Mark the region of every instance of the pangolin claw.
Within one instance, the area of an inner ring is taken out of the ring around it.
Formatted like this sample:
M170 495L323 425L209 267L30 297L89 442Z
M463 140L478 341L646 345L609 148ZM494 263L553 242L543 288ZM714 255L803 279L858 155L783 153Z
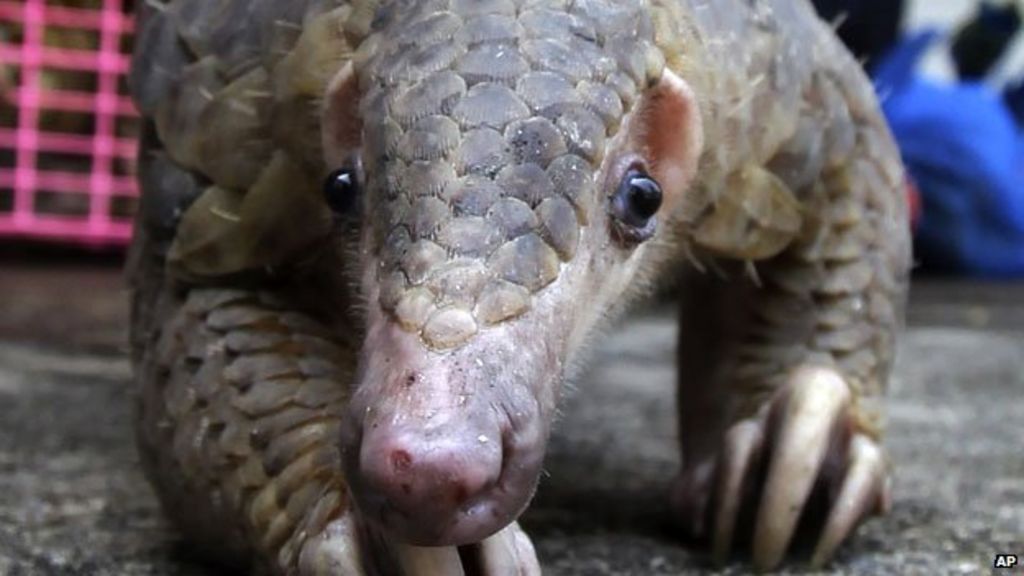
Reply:
M887 513L890 506L890 482L887 476L887 467L884 452L875 441L858 434L851 440L849 465L838 496L833 506L821 538L812 556L812 566L819 568L827 563L839 545L863 518L873 513Z
M763 430L755 421L744 421L733 427L726 436L723 452L722 465L718 478L717 492L719 505L715 513L713 543L713 556L716 563L724 564L727 559L732 543L736 520L743 497L743 488L747 477L750 472L752 462L761 449L763 442Z
M488 576L541 576L541 569L532 542L516 522L496 535L489 538L480 544L480 560L483 573Z
M541 572L539 562L532 544L530 540L516 522L503 530L479 543L469 547L470 554L460 554L459 548L453 547L423 548L406 545L392 545L391 549L400 567L403 576L462 576L467 573L485 576L540 576ZM471 562L475 566L469 567L463 562Z
M782 416L756 523L753 556L755 567L761 570L769 570L778 565L784 556L825 457L838 418L844 416L850 400L850 392L842 378L832 370L808 368L799 370L793 375L787 396L783 396Z
M398 561L403 576L429 576L440 575L463 576L465 572L457 549L453 547L427 548L404 545L394 545L393 549Z
M304 576L325 576L334 575L357 576L368 576L363 560L359 531L352 514L348 513L327 526L321 534L307 541L299 558L299 575Z
M770 458L760 496L753 535L753 563L759 571L771 570L779 565L787 551L813 489L821 482L836 488L837 497L830 503L828 517L812 558L813 565L819 567L827 563L838 546L864 518L872 514L886 511L889 499L887 469L882 448L865 434L848 434L851 424L851 391L841 376L830 368L804 367L794 371L787 384L758 415L735 423L726 434L720 454L714 491L712 550L715 561L721 563L727 559L736 531L736 523L744 507L751 505L747 495L764 458ZM823 463L836 455L846 459L840 474L834 474Z

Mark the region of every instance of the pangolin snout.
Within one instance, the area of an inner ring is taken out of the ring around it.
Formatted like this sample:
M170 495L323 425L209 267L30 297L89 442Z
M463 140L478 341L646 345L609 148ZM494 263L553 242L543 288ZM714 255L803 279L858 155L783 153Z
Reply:
M532 497L543 459L547 422L531 392L507 379L512 370L492 369L468 346L464 363L463 351L442 355L430 352L419 343L417 337L397 329L385 330L388 346L367 347L357 389L351 401L342 444L347 477L362 517L400 541L422 546L461 545L480 541L503 529L517 517Z
M364 516L399 539L418 545L458 545L479 541L502 529L515 518L532 493L532 480L525 486L504 476L506 464L517 468L522 460L516 452L506 450L498 427L453 423L447 430L428 433L411 426L381 425L363 431L356 466L349 472L354 493Z

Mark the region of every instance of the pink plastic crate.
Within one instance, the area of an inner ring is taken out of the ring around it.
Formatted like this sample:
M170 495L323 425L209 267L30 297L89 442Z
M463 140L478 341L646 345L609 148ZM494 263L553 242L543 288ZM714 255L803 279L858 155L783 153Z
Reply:
M0 237L35 238L95 246L127 243L131 234L131 219L136 206L135 166L137 118L124 80L130 64L130 41L133 30L129 0L0 0Z

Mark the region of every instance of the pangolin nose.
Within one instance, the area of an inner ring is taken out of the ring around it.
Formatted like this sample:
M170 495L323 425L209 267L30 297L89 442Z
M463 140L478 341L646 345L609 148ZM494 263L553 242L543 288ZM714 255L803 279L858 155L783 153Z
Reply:
M459 423L444 430L429 432L396 425L377 425L363 430L356 470L349 470L350 480L361 510L373 521L389 532L410 543L423 545L458 544L486 537L491 528L500 529L495 506L503 508L493 495L502 475L503 455L501 434L496 424L492 427Z

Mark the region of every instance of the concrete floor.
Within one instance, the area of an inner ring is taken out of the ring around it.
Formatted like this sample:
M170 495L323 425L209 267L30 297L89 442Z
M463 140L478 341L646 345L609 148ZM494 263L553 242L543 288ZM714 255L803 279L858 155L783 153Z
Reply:
M0 261L0 550L0 576L214 576L190 557L175 531L165 523L139 470L132 442L132 392L124 349L125 300L116 268L79 265L41 267ZM995 554L1024 552L1024 287L926 283L917 288L910 313L911 322L892 389L890 446L896 470L895 505L892 515L870 523L844 548L829 574L989 574ZM618 329L599 347L586 377L579 382L553 440L543 486L525 520L549 575L711 574L703 556L684 547L674 533L663 496L677 464L672 419L673 323L663 311L640 314ZM718 574L745 573L741 560ZM788 570L802 574L797 561Z

